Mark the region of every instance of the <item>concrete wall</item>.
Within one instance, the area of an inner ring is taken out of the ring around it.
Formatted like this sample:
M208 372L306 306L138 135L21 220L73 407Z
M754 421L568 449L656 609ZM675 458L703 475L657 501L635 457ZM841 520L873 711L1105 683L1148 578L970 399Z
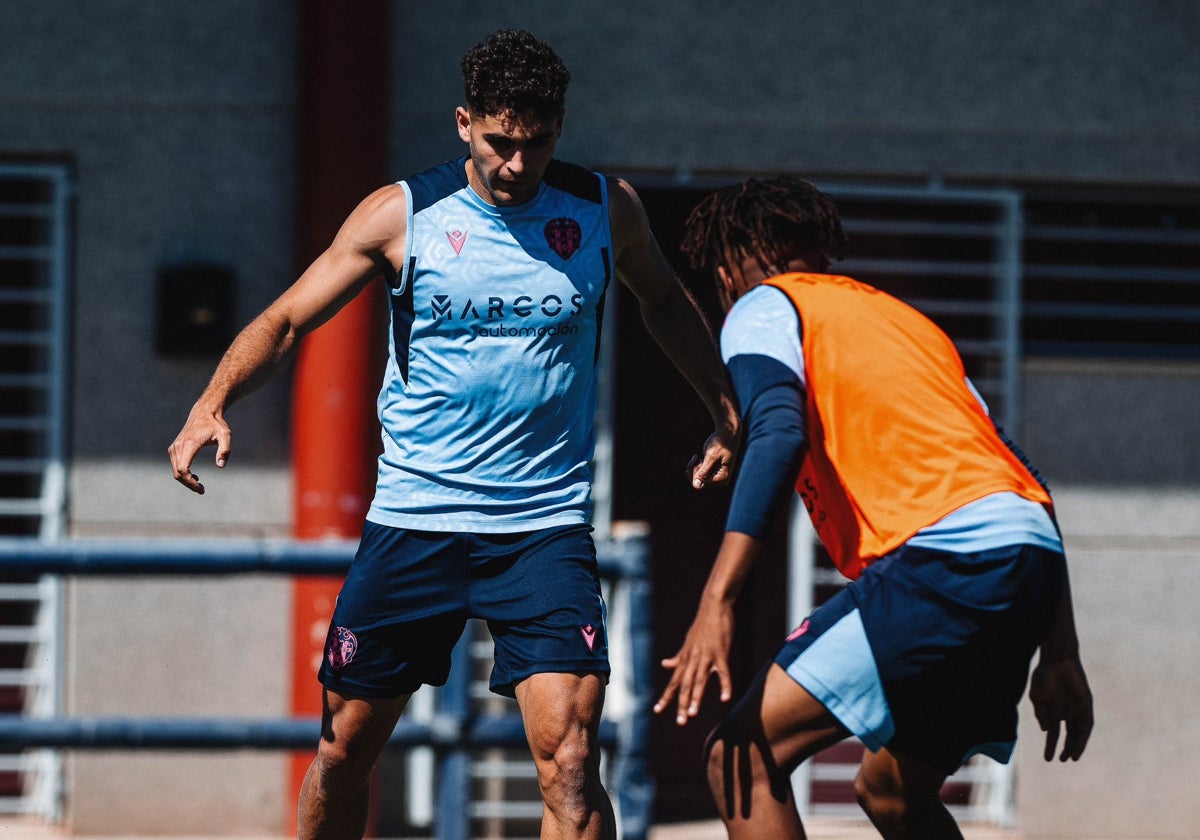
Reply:
M798 171L824 177L1200 187L1200 7L1190 0L969 3L956 0L824 3L764 0L753 7L716 1L577 4L533 0L520 4L397 4L392 154L396 177L461 153L451 117L461 95L457 61L467 47L500 25L528 27L554 43L574 73L561 156L597 167L674 173ZM227 261L238 272L238 323L250 318L294 278L296 5L282 0L113 0L88 5L62 0L2 0L0 15L0 156L69 159L76 175L70 523L73 534L182 534L198 537L287 533L290 520L286 375L233 409L234 453L227 471L199 464L210 493L196 498L171 483L164 452L217 361L162 359L153 352L155 272L165 262L193 256ZM1018 755L1018 816L1022 827L1046 836L1179 837L1200 824L1190 792L1197 785L1196 630L1187 607L1197 568L1197 376L1181 367L1031 366L1026 389L1024 442L1057 491L1071 550L1083 644L1098 700L1097 740L1079 767L1042 767L1029 732ZM235 581L82 581L71 588L70 712L281 714L286 702L287 598L280 580ZM70 804L73 826L86 831L275 831L283 809L280 756L88 756L71 760Z
M1189 363L1138 364L1033 360L1025 365L1025 448L1050 482L1067 545L1082 654L1096 701L1096 727L1089 748L1078 765L1045 764L1040 756L1044 741L1026 701L1015 769L1018 827L1030 837L1126 838L1192 838L1200 827L1200 730L1191 711L1200 695L1200 626L1193 620L1200 564L1200 452L1195 445L1200 423L1200 365Z
M215 716L282 718L290 713L291 685L287 675L291 656L290 583L282 577L241 576L215 579L137 578L88 579L71 584L68 599L67 714L126 717ZM284 834L290 802L288 752L248 750L186 753L99 751L70 753L67 769L66 826L80 834L233 834L273 836Z

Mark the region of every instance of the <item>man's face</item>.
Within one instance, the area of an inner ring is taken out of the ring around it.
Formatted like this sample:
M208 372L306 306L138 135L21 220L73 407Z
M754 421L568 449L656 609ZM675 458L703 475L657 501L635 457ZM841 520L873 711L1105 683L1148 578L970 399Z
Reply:
M535 197L545 171L553 156L556 144L562 129L562 115L550 119L532 114L479 116L473 114L461 107L455 112L460 138L469 145L468 180L475 192L491 204L503 206L522 204Z

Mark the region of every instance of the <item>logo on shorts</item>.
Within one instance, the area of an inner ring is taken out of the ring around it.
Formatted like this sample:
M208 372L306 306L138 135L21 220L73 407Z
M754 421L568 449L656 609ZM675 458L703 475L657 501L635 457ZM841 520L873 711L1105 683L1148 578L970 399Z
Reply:
M805 634L808 630L810 626L810 621L806 619L787 637L787 641L791 641Z
M593 651L597 632L597 630L590 624L580 628L584 639L587 644L589 651Z
M564 260L568 259L581 247L582 237L582 231L578 222L572 218L560 217L549 221L544 228L544 232L548 245Z
M334 672L339 671L351 662L356 652L358 644L355 634L347 628L338 626L331 631L326 648L326 656Z

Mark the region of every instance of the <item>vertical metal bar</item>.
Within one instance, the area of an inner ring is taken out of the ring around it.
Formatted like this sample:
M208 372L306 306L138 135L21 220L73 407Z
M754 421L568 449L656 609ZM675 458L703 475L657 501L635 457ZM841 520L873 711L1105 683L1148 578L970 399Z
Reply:
M442 751L438 761L436 837L440 840L470 840L470 800L471 770L469 753L462 745ZM438 693L440 712L455 719L465 732L470 720L471 706L469 691L471 676L471 654L472 628L468 626L453 651L453 665L446 683Z
M1004 403L1004 415L999 419L1014 439L1019 439L1021 433L1020 388L1021 375L1022 313L1022 246L1024 222L1021 194L1015 192L997 194L1003 220L1003 235L998 245L1000 269L998 297L1001 305L1002 316Z
M812 611L814 604L814 570L815 554L813 542L815 535L807 511L798 496L793 495L791 506L788 543L788 598L787 613L789 626L784 632L799 625ZM799 812L803 817L810 810L811 772L810 762L805 761L797 769L791 778L794 801Z
M618 721L618 743L614 760L613 786L615 790L623 840L645 840L649 831L656 785L648 769L648 758L654 685L653 668L651 601L652 587L650 578L648 545L644 529L634 538L620 541L622 572L618 585L625 589L627 613L625 620L629 635L630 706Z

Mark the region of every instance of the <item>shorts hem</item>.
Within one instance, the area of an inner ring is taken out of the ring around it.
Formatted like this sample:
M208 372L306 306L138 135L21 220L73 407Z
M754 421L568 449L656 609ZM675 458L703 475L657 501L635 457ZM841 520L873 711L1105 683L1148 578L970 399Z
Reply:
M415 693L422 685L440 686L445 684L445 680L438 682L424 682L406 683L399 687L393 686L373 686L356 683L350 683L320 674L317 679L325 688L343 695L371 699L394 699Z

